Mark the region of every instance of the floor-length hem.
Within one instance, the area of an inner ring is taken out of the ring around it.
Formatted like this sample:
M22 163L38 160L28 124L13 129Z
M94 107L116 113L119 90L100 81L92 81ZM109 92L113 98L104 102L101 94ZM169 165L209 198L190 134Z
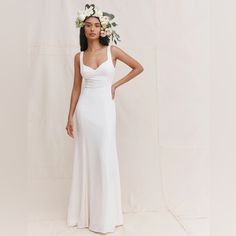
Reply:
M78 229L82 229L86 228L91 231L93 232L100 233L105 233L103 234L110 233L114 233L118 227L124 226L124 225L123 221L122 223L119 223L112 227L108 228L103 228L94 226L84 225L72 224L68 224L68 226L77 228Z

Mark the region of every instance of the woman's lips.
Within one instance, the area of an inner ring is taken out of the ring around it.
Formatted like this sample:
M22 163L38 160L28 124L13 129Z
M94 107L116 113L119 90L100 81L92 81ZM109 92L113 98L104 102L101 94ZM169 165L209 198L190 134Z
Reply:
M91 33L90 36L95 36L96 34L95 33Z

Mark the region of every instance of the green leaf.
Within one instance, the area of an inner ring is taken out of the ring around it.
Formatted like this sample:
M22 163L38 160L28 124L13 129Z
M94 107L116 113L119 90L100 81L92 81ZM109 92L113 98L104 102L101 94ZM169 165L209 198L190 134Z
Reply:
M111 21L114 17L114 15L106 12L103 12L103 16L108 16Z

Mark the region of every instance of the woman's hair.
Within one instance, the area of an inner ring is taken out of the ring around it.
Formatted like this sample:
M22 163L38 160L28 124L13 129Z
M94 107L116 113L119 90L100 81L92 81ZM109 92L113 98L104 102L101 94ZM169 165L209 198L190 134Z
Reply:
M81 51L85 51L86 50L88 46L87 39L85 35L84 28L84 26L80 28L80 49ZM99 42L103 45L104 45L108 46L110 41L109 37L107 36L103 37L99 36ZM90 17L91 17L91 16L87 17L86 17L84 21ZM100 23L100 21L98 17L94 16L93 17L96 17L99 21Z

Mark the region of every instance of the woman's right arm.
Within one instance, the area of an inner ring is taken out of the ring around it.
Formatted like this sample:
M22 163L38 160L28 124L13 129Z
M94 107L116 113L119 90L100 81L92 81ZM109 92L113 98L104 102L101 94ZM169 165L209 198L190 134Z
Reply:
M80 53L77 53L74 58L74 79L73 86L71 94L70 105L69 111L67 124L66 129L69 136L74 137L73 134L73 117L76 106L80 95L81 90L82 78L80 71Z

